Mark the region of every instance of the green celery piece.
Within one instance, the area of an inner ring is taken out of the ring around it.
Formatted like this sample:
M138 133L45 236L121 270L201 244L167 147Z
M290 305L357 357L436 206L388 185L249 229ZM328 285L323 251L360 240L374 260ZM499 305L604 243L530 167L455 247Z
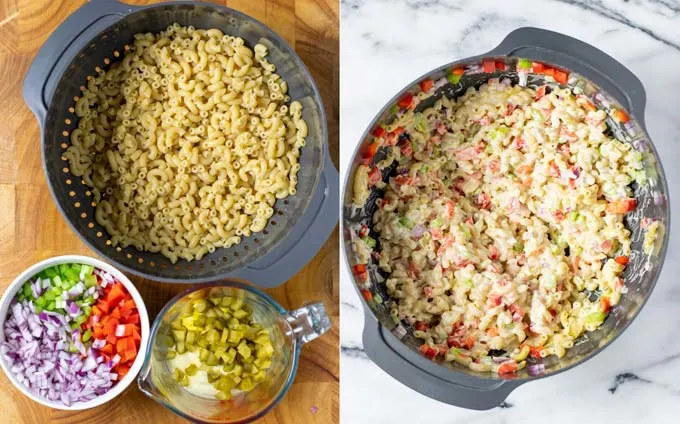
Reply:
M62 275L63 279L67 281L72 285L77 283L80 279L79 275L80 273L80 267L77 265L73 265L72 267L66 268L66 269L62 271ZM79 268L74 268L77 267Z
M462 75L457 75L452 73L447 75L447 78L450 83L455 84L459 83L462 77Z
M74 329L78 329L80 326L82 324L77 322L79 321L75 321L70 324L71 329L76 330Z
M93 274L88 274L90 275L85 275L84 280L83 280L86 287L90 288L95 286L97 281L96 276Z
M23 289L23 295L30 299L32 298L32 292L30 282L28 282L24 284Z
M36 307L45 308L47 304L47 299L46 299L42 296L41 296L35 300L35 305Z
M58 268L58 273L62 276L64 276L66 272L70 269L70 265L68 264L61 264L57 266Z
M55 301L50 301L47 305L46 309L50 311L54 311L56 308L56 306Z
M406 217L402 217L398 219L398 224L409 229L412 229L414 225L414 223L407 218Z
M437 218L432 221L431 220L430 226L433 228L439 228L443 225L443 221L439 218Z
M94 267L89 265L84 265L83 263L79 272L84 274L85 276L92 275L94 270Z
M48 301L52 301L56 299L57 295L54 288L51 288L45 292L41 297L47 300Z
M60 276L56 275L52 278L53 285L57 287L62 288L64 287L64 284Z
M586 323L591 324L596 324L598 325L602 323L606 317L605 313L601 311L597 311L597 312L590 313L590 314L586 316Z
M56 267L51 267L45 270L44 271L44 276L47 278L51 279L58 275L58 273Z
M526 59L519 59L517 66L518 68L523 69L531 69L532 65L532 63L530 60Z
M82 340L83 342L87 342L91 338L92 334L92 331L89 329L87 329L84 334L83 333Z
M375 248L376 246L376 240L370 237L366 236L362 238L362 239L367 246L368 247L371 249Z

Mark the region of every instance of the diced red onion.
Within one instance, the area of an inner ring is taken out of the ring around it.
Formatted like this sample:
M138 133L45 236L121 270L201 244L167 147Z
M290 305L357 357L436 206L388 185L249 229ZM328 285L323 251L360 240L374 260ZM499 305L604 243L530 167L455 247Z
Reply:
M544 373L545 371L545 366L542 362L538 364L531 364L527 366L528 373L533 376L540 375Z

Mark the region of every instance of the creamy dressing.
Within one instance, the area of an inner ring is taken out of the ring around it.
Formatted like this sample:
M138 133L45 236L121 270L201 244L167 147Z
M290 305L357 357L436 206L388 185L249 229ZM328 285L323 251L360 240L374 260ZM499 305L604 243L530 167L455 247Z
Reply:
M183 388L192 394L201 397L212 399L214 399L218 391L208 380L208 372L201 368L202 363L199 358L198 352L192 352L188 351L168 361L171 373L174 369L178 368L183 371L190 365L194 365L199 368L194 376L189 376L190 384ZM214 369L222 369L219 367L215 366Z

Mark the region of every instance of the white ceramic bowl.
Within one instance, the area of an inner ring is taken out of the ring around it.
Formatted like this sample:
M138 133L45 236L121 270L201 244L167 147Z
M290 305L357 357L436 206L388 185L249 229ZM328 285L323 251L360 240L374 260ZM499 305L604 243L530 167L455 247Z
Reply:
M83 402L74 402L70 407L59 401L53 401L37 396L29 391L27 387L20 383L10 369L4 358L0 357L0 365L9 379L22 393L40 404L57 409L74 411L92 408L103 404L113 399L125 390L135 379L142 366L149 339L149 321L147 311L141 296L130 280L121 272L112 266L100 260L91 257L75 255L69 255L50 258L42 261L28 268L17 277L4 292L0 301L0 342L4 342L4 322L7 316L11 302L26 281L43 270L52 266L67 263L83 264L90 265L98 269L108 272L124 285L134 300L140 316L141 334L141 342L137 356L126 376L115 384L108 392L89 401Z

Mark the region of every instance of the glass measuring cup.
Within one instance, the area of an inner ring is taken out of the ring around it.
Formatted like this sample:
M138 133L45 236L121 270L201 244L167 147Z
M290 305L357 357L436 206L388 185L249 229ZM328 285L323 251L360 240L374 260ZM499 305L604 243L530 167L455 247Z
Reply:
M268 295L250 286L234 282L201 284L178 295L165 306L154 322L144 364L138 378L138 386L145 394L185 418L199 423L246 423L262 417L280 401L291 386L296 374L301 346L326 332L331 326L323 303L314 303L293 311L287 311ZM267 371L265 380L258 383L251 392L236 394L228 401L204 398L190 393L174 379L166 358L168 348L167 339L171 330L170 325L180 314L183 308L193 300L211 296L231 296L241 298L252 310L253 319L269 330L274 350L271 367Z

